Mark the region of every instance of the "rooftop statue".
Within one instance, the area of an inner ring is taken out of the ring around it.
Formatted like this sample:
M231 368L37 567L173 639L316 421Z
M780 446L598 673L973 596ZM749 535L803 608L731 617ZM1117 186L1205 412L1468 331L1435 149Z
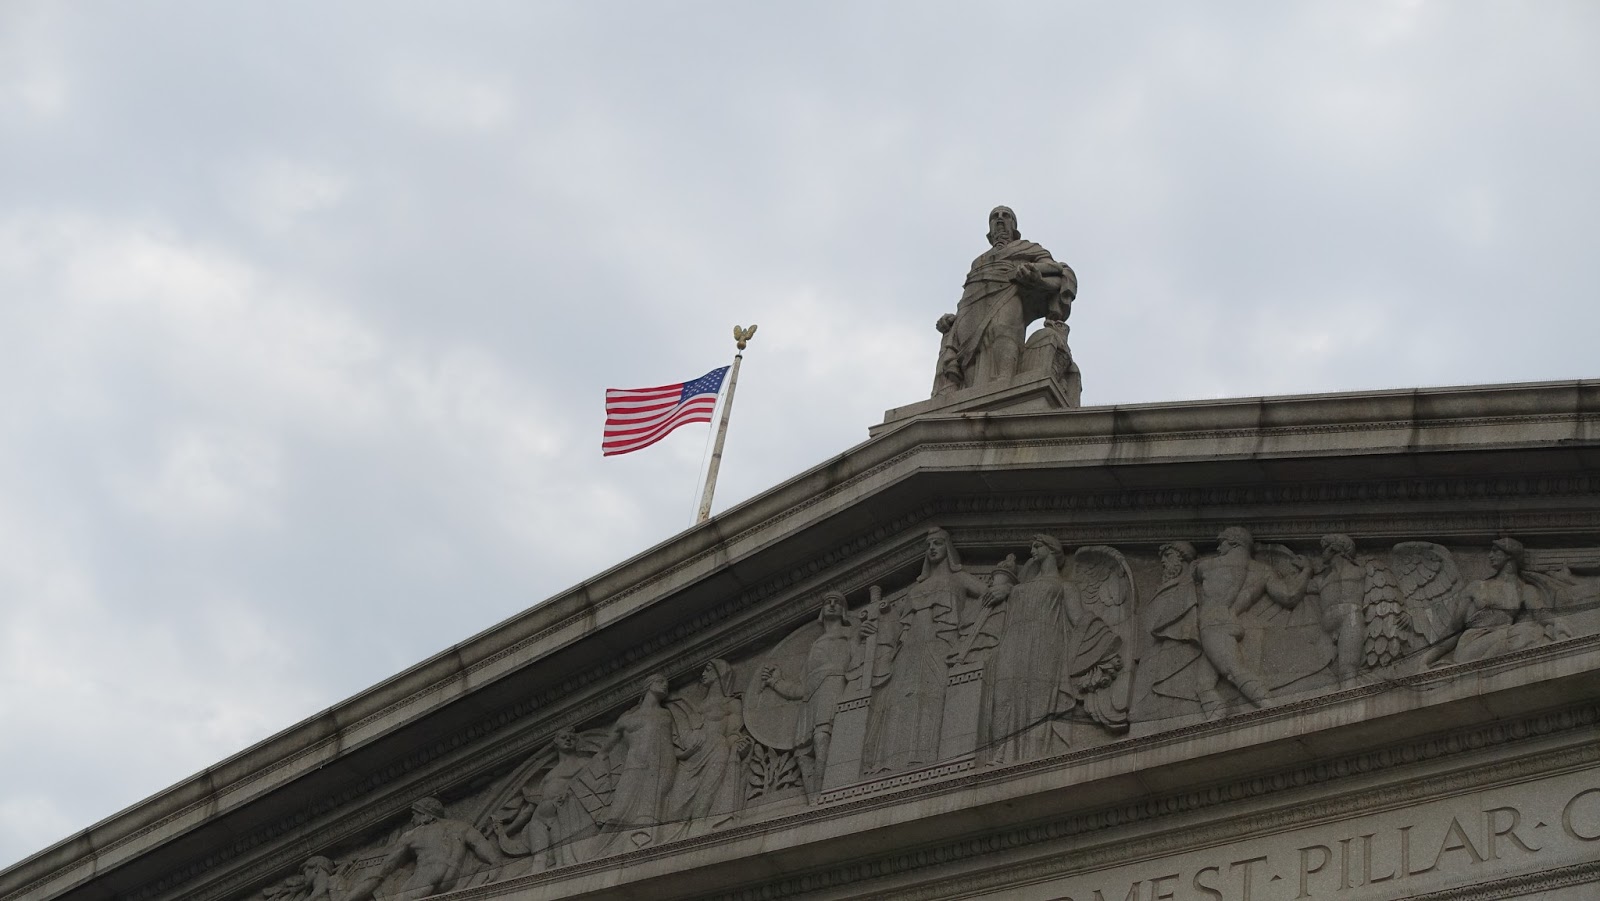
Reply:
M1001 205L990 212L987 239L992 247L973 260L955 313L942 316L935 325L943 335L932 393L935 399L968 388L1009 380L1024 368L1025 333L1029 325L1043 318L1054 327L1047 341L1033 343L1058 344L1052 357L1065 351L1066 321L1077 291L1077 280L1072 268L1056 260L1039 244L1022 239L1013 210Z

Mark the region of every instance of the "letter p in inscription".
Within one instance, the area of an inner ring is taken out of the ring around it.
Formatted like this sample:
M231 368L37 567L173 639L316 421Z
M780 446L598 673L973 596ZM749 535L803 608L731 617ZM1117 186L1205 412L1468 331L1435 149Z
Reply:
M1297 900L1311 897L1309 890L1310 875L1320 872L1331 862L1332 856L1331 848L1321 844L1304 847L1299 849L1299 894L1295 895ZM1312 852L1320 852L1320 860L1313 866L1311 862Z

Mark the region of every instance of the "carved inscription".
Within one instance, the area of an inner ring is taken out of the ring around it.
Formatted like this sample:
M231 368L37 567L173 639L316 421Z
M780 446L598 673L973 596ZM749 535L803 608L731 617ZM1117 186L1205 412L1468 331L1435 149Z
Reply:
M1303 829L1096 873L1074 876L1046 885L1022 887L980 897L1042 901L1391 901L1446 888L1594 860L1600 853L1600 769L1423 804L1407 809Z

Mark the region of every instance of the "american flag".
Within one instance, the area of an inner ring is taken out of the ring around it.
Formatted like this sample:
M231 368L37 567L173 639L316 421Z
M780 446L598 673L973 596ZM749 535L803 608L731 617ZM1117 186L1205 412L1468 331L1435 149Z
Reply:
M723 366L691 381L641 389L606 389L606 418L602 445L603 455L617 455L641 449L658 441L679 426L687 423L710 422L728 366Z

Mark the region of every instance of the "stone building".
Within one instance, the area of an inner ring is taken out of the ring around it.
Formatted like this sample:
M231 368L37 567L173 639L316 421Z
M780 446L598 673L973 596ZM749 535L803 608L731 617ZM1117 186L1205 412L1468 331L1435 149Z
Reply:
M1077 280L998 211L957 313L945 318L932 399L891 411L867 442L1 873L0 901L343 901L347 899L1001 899L1095 901L1353 899L1596 899L1600 883L1600 381L1506 385L1083 408L1064 328Z

